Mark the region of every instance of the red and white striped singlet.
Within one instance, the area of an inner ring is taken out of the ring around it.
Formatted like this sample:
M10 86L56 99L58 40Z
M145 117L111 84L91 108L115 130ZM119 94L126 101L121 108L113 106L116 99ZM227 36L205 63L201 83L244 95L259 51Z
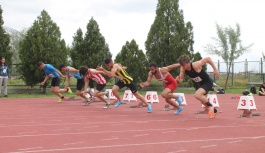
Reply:
M86 77L93 80L94 81L98 84L106 84L106 79L100 74L95 74L91 73L91 72L88 68L88 72L86 76Z

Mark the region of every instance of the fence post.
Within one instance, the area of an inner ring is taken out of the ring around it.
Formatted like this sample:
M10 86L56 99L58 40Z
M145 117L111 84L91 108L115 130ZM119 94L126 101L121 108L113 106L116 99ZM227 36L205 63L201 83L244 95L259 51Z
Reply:
M261 57L261 63L260 61L261 65L261 77L263 78L261 78L263 81L264 83L264 79L263 68L263 59Z
M220 74L220 61L218 59L218 65L217 63L218 67L218 71Z
M245 78L247 78L248 74L248 62L246 58L245 63Z
M234 61L232 61L232 87L234 87Z

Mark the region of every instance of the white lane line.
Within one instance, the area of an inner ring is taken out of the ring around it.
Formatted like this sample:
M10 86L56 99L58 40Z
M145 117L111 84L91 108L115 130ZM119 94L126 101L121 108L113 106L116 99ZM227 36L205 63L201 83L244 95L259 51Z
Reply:
M238 141L233 141L227 143L235 143L243 141L241 140L236 140Z
M76 120L86 120L88 118L75 118L77 119L73 119Z
M24 151L28 150L39 149L44 148L42 147L31 147L33 148L28 148L18 149Z
M170 152L167 153L173 153L184 152L188 150L179 150L178 151Z
M62 145L70 145L81 144L85 142L76 142L74 143L67 143Z
M38 131L33 131L29 132L22 132L18 133L19 135L23 134L27 134L36 133Z
M199 148L207 148L212 147L216 147L218 145L209 145L207 146L202 146Z
M160 132L165 134L166 133L175 133L177 131L166 131L164 132Z
M28 153L39 152L37 153L44 152L51 152L68 151L72 151L77 150L94 149L108 148L123 147L138 146L155 145L173 144L180 143L191 143L204 142L221 141L235 140L242 139L251 139L254 137L237 137L235 138L229 138L211 139L201 139L195 140L171 141L158 142L146 143L131 144L113 145L94 146L87 147L63 148L58 148L42 150L36 150L20 152L10 152L13 153ZM217 145L212 145L210 146L202 146L205 148L209 147L213 147ZM264 138L265 138L265 136L261 136Z
M140 135L134 135L134 137L138 137L147 136L150 134L144 134Z

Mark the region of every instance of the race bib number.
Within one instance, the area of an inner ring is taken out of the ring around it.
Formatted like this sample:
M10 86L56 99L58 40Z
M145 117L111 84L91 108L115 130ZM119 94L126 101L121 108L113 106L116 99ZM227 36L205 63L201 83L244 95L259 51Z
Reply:
M195 78L190 78L194 81L197 82L201 82L202 80L199 76Z
M3 69L3 73L6 73L6 69Z

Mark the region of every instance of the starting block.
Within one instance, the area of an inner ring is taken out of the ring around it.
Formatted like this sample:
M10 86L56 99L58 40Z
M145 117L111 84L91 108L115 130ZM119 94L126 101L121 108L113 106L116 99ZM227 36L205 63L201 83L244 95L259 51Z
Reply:
M108 97L107 97L104 95L105 98L109 100L116 100L117 99L114 95L112 91L112 89L107 89L104 91L108 92Z
M186 99L184 93L173 93L174 95L178 95L182 97L181 100L182 100L182 104L180 105L185 106L187 105Z
M260 114L258 113L252 113L252 110L257 110L254 98L253 96L241 96L238 104L237 110L243 110L243 114L239 116L241 117L245 117L260 116Z
M219 108L219 104L216 94L208 94L207 97L208 102L210 102L213 106L215 108ZM203 105L202 103L202 107L206 107Z
M136 97L134 95L131 91L132 90L125 90L123 98L123 101L127 101L126 100L130 102L131 101L137 101Z
M156 91L147 91L145 96L145 100L148 102L154 103L155 102L159 103L159 100L158 95Z

